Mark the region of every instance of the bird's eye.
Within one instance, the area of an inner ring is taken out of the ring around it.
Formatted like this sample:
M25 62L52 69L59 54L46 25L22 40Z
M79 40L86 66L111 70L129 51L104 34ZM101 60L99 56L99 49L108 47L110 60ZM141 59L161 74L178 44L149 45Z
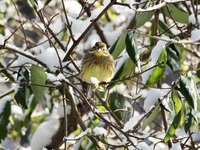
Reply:
M98 49L99 48L98 44L95 44L90 50L90 51L94 51Z

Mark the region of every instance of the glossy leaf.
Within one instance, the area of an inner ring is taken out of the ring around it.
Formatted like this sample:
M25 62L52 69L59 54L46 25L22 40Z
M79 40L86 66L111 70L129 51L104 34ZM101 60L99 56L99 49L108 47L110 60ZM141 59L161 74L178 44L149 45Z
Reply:
M186 116L187 116L185 122L184 128L186 133L188 132L192 124L193 118L193 116L191 110L190 111Z
M114 92L110 94L109 103L109 105L112 111L114 111L114 112L118 118L120 120L122 120L123 119L125 114L124 111L117 111L115 110L124 109L125 107L125 100L124 96L116 92Z
M38 66L34 65L32 65L31 70L31 88L33 92L35 97L37 100L38 101L42 99L45 87L44 87L47 77L47 76L43 70L43 69Z
M22 107L26 109L27 107L28 91L29 93L28 89L29 91L29 72L26 68L22 67L21 67L18 72L17 80L18 84L18 88L15 95L14 96L14 97L18 104L22 105Z
M165 34L165 35L170 37L174 37L174 35L171 31L170 29L169 31L169 28L165 23L160 20L159 21L159 32Z
M146 83L146 85L147 85L149 86L154 84L157 83L157 82L163 75L165 71L166 64L167 58L167 54L165 48L161 53L158 60L157 59L157 63L155 64L159 65L154 68L152 73Z
M7 129L8 124L10 121L9 122L9 117L11 114L11 108L10 101L7 101L1 100L0 103L1 110L0 115L0 131L1 129L0 137L0 141L4 140L7 135L8 131L8 127Z
M154 13L155 12L141 12L143 13L138 13L136 19L136 28L138 28L142 26L148 21L150 20Z
M130 76L133 70L134 65L131 59L129 57L123 64L120 68L116 73L113 79L114 80L121 79L121 78Z
M170 138L174 135L175 131L177 128L181 119L182 111L180 110L176 116L175 116L173 121L168 130L165 136L164 141L165 142L169 141Z
M23 122L24 126L28 126L30 122L32 112L34 111L37 104L37 100L34 98L33 98L29 107L26 111L25 119L24 120L24 124Z
M134 71L134 65L131 59L129 57L122 65L116 73L112 80L113 81L118 80L123 78L128 77L132 75L133 75ZM107 87L109 89L118 83L116 82L112 82L114 83L110 83Z
M126 44L126 49L129 56L135 65L136 63L137 65L137 63L139 60L139 53L138 51L136 37L134 36L136 36L134 32L133 31L129 31L126 36L126 42L125 40Z
M173 89L171 93L171 96L173 101L176 114L181 110L182 106L182 101L180 95L179 95L177 90Z
M112 55L114 59L118 58L118 57L125 48L125 41L127 33L127 31L124 31L118 39L113 45L110 49L109 51Z
M181 69L180 56L179 52L180 53L177 47L173 44L172 44L166 49L167 51L167 65L169 65L169 66L172 70L173 71L180 71Z
M195 110L197 110L197 104L199 100L200 102L199 94L198 96L197 88L195 82L193 78L189 76L181 76L180 81L180 91L185 98L185 99L190 106Z
M189 24L188 18L189 16L190 15L179 7L177 6L179 5L173 4L168 4L167 6L163 7L163 9L164 15L170 18L174 17L173 18L173 20L174 20L181 23L188 24Z
M18 7L20 12L22 13L24 17L30 20L33 19L37 18L36 17L34 10L30 4L31 2L29 4L28 0L17 0L16 4L17 4Z
M160 105L157 105L156 107L148 117L144 120L141 128L142 128L143 131L151 122L155 120L155 119L158 115L160 109Z

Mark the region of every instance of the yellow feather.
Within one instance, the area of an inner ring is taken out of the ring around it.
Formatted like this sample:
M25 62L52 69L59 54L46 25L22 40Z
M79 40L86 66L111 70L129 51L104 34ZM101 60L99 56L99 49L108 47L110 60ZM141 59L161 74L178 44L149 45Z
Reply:
M108 52L105 44L101 42L97 42L93 48L88 52L84 55L81 68L81 76L83 81L89 83L91 83L91 77L95 77L100 82L108 82L112 79L114 72L115 67L113 58Z

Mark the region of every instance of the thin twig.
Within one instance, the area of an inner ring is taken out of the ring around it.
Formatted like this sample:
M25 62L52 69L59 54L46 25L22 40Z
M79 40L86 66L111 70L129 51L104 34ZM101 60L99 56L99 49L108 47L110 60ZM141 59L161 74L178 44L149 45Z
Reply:
M74 49L83 38L89 31L92 27L93 25L94 27L94 25L101 17L116 1L117 0L111 0L110 2L104 9L96 18L96 20L95 18L92 22L85 30L81 35L73 44L65 56L63 60L64 63L69 57Z
M178 28L182 35L183 34L184 35L182 30L178 25L176 21L171 13L171 11L168 5L166 5L166 7L170 16L177 28L177 30Z
M108 44L108 43L103 33L103 32L97 23L93 25L95 26L94 27L97 32L97 33L99 36L102 42L104 42L107 46ZM88 16L88 18L91 14L90 10L89 9L85 4L85 1L81 0L79 0L80 3L84 9Z
M18 27L12 32L10 36L9 36L4 40L4 44L6 44L7 41L20 29L27 21L27 20L23 22L22 22L19 27Z
M131 139L130 138L127 133L126 133L121 130L122 126L122 125L120 122L121 126L120 128L113 124L107 120L94 110L92 106L91 106L87 100L87 99L81 91L77 89L74 85L70 83L65 80L60 81L63 82L67 85L70 86L78 92L86 103L90 108L96 116L97 116L106 123L106 124L111 126L119 131L123 134L124 134L124 135L131 144L133 146L135 146ZM73 106L70 106L73 108L71 109L75 111L74 113L76 114L74 114L77 118L77 120L80 124L81 127L85 132L86 128L84 123L83 123L81 118L76 107L75 103L72 101L71 101Z
M180 41L173 39L168 39L157 36L153 36L137 31L135 31L136 33L141 35L149 37L155 39L167 42L170 44L172 43L181 44L190 44L199 45L200 44L199 40L194 41L192 40L178 40Z
M26 42L26 47L30 46L29 45L28 42L25 31L23 25L24 24L23 22L21 28L22 26L22 32L24 36L25 44ZM12 1L12 2L18 15L18 16L20 23L22 22L21 19L20 15L19 10L16 6L16 5L13 1L13 0ZM28 20L24 21L25 22Z
M47 65L33 56L28 54L21 50L17 47L8 43L4 44L6 45L0 45L0 49L6 49L18 54L19 54L28 58L36 62L45 67L47 67Z
M87 128L82 119L80 115L77 107L75 103L75 99L74 99L72 94L74 93L71 93L69 87L70 89L70 85L72 89L74 86L68 82L64 80L60 81L67 85L68 89L66 91L67 98L69 99L70 104L72 111L73 114L75 119L76 119L83 131L87 130ZM88 138L99 148L101 148L101 146L99 144L98 140L91 134L87 134ZM83 97L85 96L83 95L82 95Z
M72 41L75 42L74 36L71 28L72 24L71 22L70 24L67 13L65 9L66 8L63 0L61 0L62 4L65 17L67 23L67 27L71 36Z

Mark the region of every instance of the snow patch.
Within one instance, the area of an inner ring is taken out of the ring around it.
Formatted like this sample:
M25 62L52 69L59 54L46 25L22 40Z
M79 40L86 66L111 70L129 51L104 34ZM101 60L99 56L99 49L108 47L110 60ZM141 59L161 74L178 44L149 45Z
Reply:
M161 8L165 6L166 4L167 3L163 2L162 3L155 5L152 7L150 7L146 9L138 8L137 10L138 12L142 12L153 11Z
M170 150L182 150L181 145L180 147L180 143L173 143L172 148L171 146Z
M194 14L191 14L188 19L190 23L194 25L198 22L200 21L200 15L197 15L197 19Z
M198 29L196 29L192 31L191 34L191 39L192 41L196 41L200 39L200 30Z
M140 116L135 116L129 119L130 120L126 123L125 124L123 129L121 129L125 132L126 132L133 129L133 128L143 116L144 115L138 115Z
M34 150L40 150L44 147L51 143L52 140L50 139L54 136L52 135L55 135L59 128L60 124L59 119L51 119L51 120L44 122L38 127L32 138L31 143L31 149Z
M62 62L63 57L64 59L65 53L65 52L60 49L57 49L58 55L57 54L55 49L51 47L50 47L45 50L40 53L42 54L37 55L36 58L46 64L49 69L53 71L55 71L58 69L56 68L60 66L59 58L58 58L59 56Z
M194 142L198 142L199 144L200 140L200 132L196 133L195 132L192 136Z
M95 9L91 12L91 17L89 18L93 19L91 20L96 19L97 16L102 12L105 7L106 6L101 6Z
M146 112L148 112L153 105L158 101L158 98L162 98L160 97L164 96L164 92L162 90L153 88L151 89L150 89L147 95L147 97L144 102L144 106L143 107Z
M3 35L0 35L0 45L3 45L4 44L4 40L5 40Z
M103 135L106 136L107 134L107 130L103 129L105 128L99 127L95 127L93 130L95 136L99 135Z
M68 1L64 1L66 12L67 10L67 14L74 18L77 18L80 13L81 9L82 11L82 6L81 5L78 1L72 0L66 0Z
M142 80L143 84L147 84L146 83L150 75L152 74L153 70L154 69L150 69L152 67L156 65L157 60L158 60L161 53L163 49L164 49L167 42L165 41L159 40L161 41L158 41L156 45L152 50L150 57L150 61L147 65L146 70L147 70L149 71L147 71L142 74ZM169 40L169 39L168 37L164 37L164 39ZM150 70L148 70L149 68ZM163 40L163 37L162 38Z

